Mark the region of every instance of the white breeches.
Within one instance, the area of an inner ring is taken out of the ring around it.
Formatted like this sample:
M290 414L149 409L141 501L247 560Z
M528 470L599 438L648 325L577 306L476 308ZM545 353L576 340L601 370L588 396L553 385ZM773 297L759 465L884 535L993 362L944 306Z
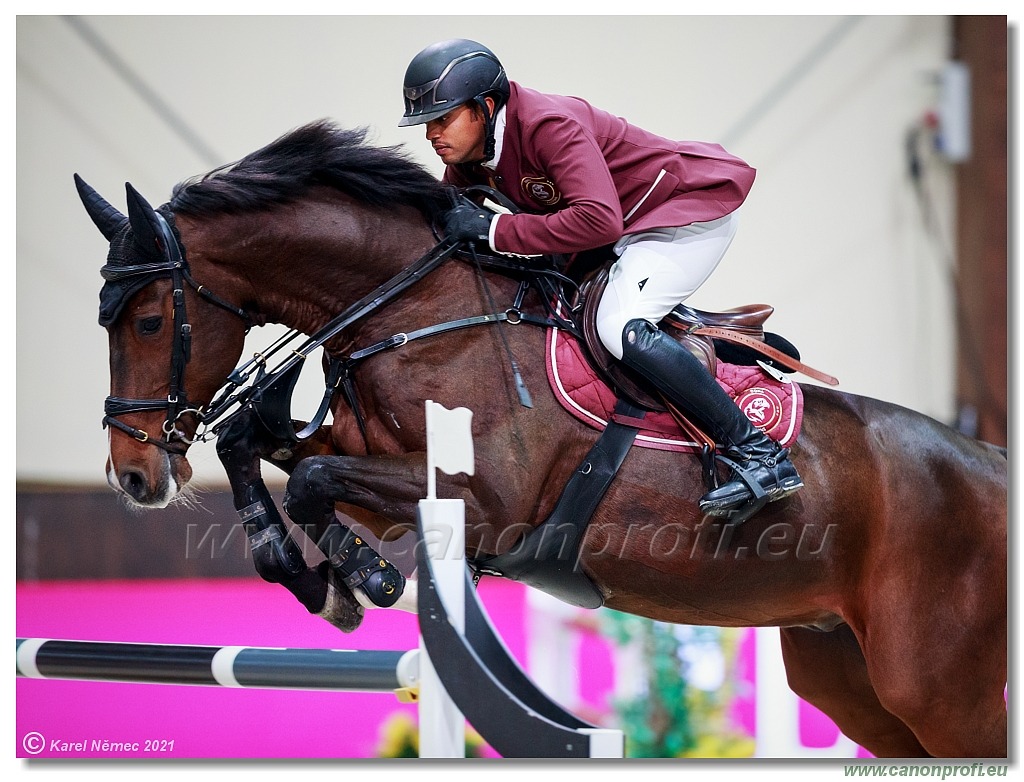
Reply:
M622 358L622 332L627 322L641 317L656 325L668 312L684 301L705 282L718 265L734 238L737 227L737 218L735 212L722 218L674 228L661 228L624 236L613 248L619 257L610 270L608 283L597 311L597 332L604 346L618 359Z

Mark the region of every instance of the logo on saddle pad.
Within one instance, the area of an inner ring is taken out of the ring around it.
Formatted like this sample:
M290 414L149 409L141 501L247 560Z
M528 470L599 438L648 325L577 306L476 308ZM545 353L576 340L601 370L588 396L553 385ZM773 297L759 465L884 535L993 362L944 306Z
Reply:
M735 402L752 424L763 431L768 431L781 420L783 411L781 399L771 390L761 387L752 387L742 392L736 397Z

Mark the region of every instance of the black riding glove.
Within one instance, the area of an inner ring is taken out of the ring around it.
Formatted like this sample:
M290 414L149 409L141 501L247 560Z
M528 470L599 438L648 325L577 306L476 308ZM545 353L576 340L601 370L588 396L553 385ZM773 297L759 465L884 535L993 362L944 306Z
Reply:
M447 212L443 217L445 238L462 241L466 240L487 241L489 237L490 224L495 214L479 207L463 204Z

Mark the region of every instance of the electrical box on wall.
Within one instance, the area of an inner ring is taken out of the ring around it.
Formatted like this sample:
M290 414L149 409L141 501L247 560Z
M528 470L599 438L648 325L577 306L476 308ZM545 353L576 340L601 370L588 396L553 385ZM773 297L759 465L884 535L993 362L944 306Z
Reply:
M939 91L937 112L937 148L939 153L950 162L957 163L966 161L971 155L971 129L970 112L971 94L970 71L964 63L951 61L944 65L939 75Z

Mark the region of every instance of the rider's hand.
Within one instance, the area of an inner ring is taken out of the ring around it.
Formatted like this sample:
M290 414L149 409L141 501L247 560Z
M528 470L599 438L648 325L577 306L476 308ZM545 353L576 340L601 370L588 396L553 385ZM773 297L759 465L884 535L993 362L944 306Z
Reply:
M467 204L462 204L449 211L443 217L444 231L446 239L487 241L489 237L490 224L495 214L485 209Z

